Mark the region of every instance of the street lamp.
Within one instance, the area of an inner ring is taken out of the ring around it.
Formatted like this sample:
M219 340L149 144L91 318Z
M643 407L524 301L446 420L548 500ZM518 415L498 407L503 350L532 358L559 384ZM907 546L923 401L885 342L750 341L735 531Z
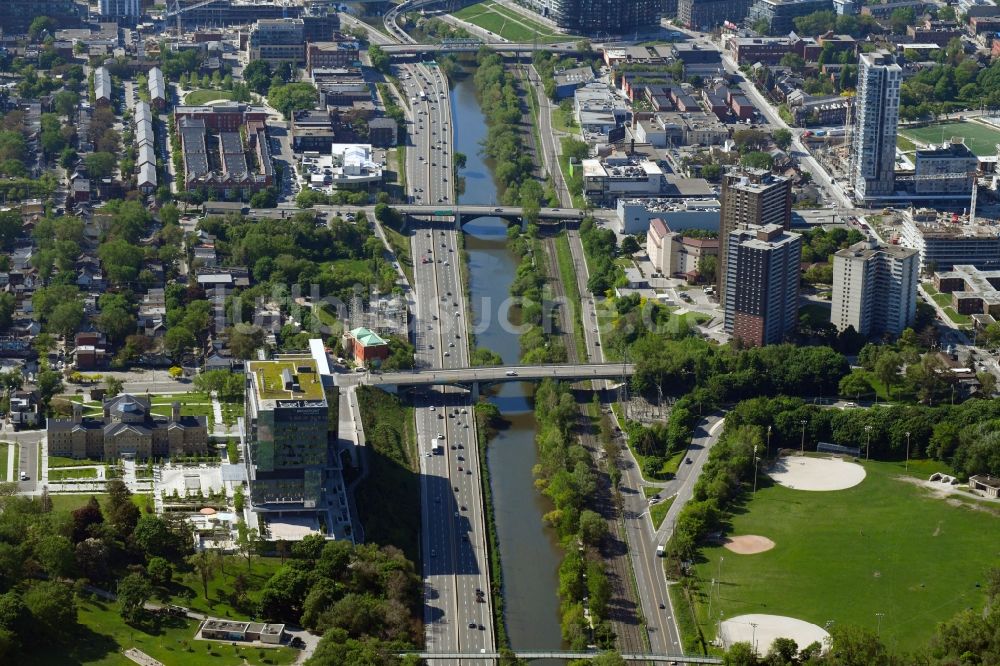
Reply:
M758 655L757 654L757 645L755 636L756 634L756 629L758 625L757 623L751 622L752 632L752 647L754 656Z
M804 440L806 421L805 419L800 420L801 430L801 454L804 455Z
M876 612L875 614L877 618L877 637L880 637L880 629L881 619L884 617L885 613L883 612Z
M768 424L767 431L767 437L766 456L764 457L769 457L770 441L771 440L772 426Z
M872 429L872 425L865 425L866 439L866 460L870 459L870 434Z
M753 452L754 468L755 471L754 476L754 480L753 495L755 496L756 491L757 487L757 470L758 466L757 447L756 443L753 448Z
M911 434L908 430L905 434L906 434L907 442L906 453L905 470L908 471L908 463L910 448L910 438Z

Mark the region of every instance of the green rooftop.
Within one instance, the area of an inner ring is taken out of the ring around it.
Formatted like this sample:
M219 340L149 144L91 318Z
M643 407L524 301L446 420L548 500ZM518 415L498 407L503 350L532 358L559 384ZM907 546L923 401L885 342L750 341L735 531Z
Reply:
M323 400L325 395L316 363L309 355L268 361L252 361L248 363L248 371L254 375L259 400L305 399L310 400ZM285 369L298 385L298 390L285 389ZM304 368L308 368L307 373L299 370Z
M387 342L371 330L364 327L359 327L350 331L351 336L360 342L364 347L379 346L383 346L388 344Z

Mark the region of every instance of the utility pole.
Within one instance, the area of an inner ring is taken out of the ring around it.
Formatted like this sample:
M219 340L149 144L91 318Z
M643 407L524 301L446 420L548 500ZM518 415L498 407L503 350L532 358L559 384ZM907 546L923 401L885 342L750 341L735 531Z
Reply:
M908 430L905 434L907 439L906 455L905 470L908 471L908 464L910 449L910 438L911 434Z
M870 459L870 434L872 429L872 425L865 425L866 439L866 460Z
M801 427L801 444L800 446L801 454L804 455L804 439L806 422L805 418L800 421Z

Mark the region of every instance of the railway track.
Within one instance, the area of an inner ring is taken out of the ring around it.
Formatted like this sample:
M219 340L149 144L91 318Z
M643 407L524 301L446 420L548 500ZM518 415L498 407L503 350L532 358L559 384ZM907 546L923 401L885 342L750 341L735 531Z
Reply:
M598 483L597 490L590 503L590 507L604 518L608 527L608 535L601 544L600 553L605 565L612 593L608 608L609 620L616 635L616 643L619 651L626 653L642 653L647 651L643 627L639 620L641 613L632 582L633 577L627 544L615 504L609 475L601 467L601 448L593 423L581 403L576 430L583 446L590 452L597 473ZM577 348L572 339L574 329L572 307L558 307L558 326L566 347L567 359L570 363L584 362L588 359L580 359ZM565 293L557 263L555 238L549 237L544 239L547 268L554 297L566 304Z

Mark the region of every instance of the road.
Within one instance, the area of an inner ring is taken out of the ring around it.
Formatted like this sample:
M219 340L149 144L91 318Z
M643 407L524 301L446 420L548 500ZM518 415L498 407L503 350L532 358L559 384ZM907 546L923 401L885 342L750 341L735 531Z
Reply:
M465 391L443 387L427 391L418 399L416 417L422 476L422 549L425 585L425 618L427 647L432 651L490 651L495 644L492 619L486 530L479 474L480 462L471 402ZM415 230L411 240L414 257L427 258L427 263L415 262L414 274L416 286L415 339L417 364L422 368L456 369L468 366L467 324L468 312L461 286L460 253L456 231L424 226ZM431 454L434 443L442 444L443 453ZM480 603L477 589L485 592Z
M424 584L426 646L431 651L478 653L493 651L496 642L492 617L486 531L479 475L480 463L472 407L465 392L456 389L431 389L417 401L416 417L421 475L421 549ZM460 250L456 230L428 226L415 229L410 241L414 260L414 314L416 361L420 368L468 368L467 310L460 272ZM410 112L407 133L410 138L405 168L411 202L450 203L454 202L450 95L447 81L435 66L403 65L397 69ZM374 42L385 44L394 41L366 27ZM443 443L443 454L429 455L433 443ZM483 602L477 601L477 590L484 591ZM403 32L396 38L412 42Z
M538 381L547 378L568 380L617 379L623 375L631 375L634 371L634 364L610 363L582 363L578 364L553 364L530 366L461 367L452 365L446 368L418 368L413 371L346 375L337 380L339 385L364 384L376 386L429 386L449 384L492 383L522 381ZM457 354L462 343L458 339L447 339L447 352ZM444 306L450 297L445 296L441 301Z

